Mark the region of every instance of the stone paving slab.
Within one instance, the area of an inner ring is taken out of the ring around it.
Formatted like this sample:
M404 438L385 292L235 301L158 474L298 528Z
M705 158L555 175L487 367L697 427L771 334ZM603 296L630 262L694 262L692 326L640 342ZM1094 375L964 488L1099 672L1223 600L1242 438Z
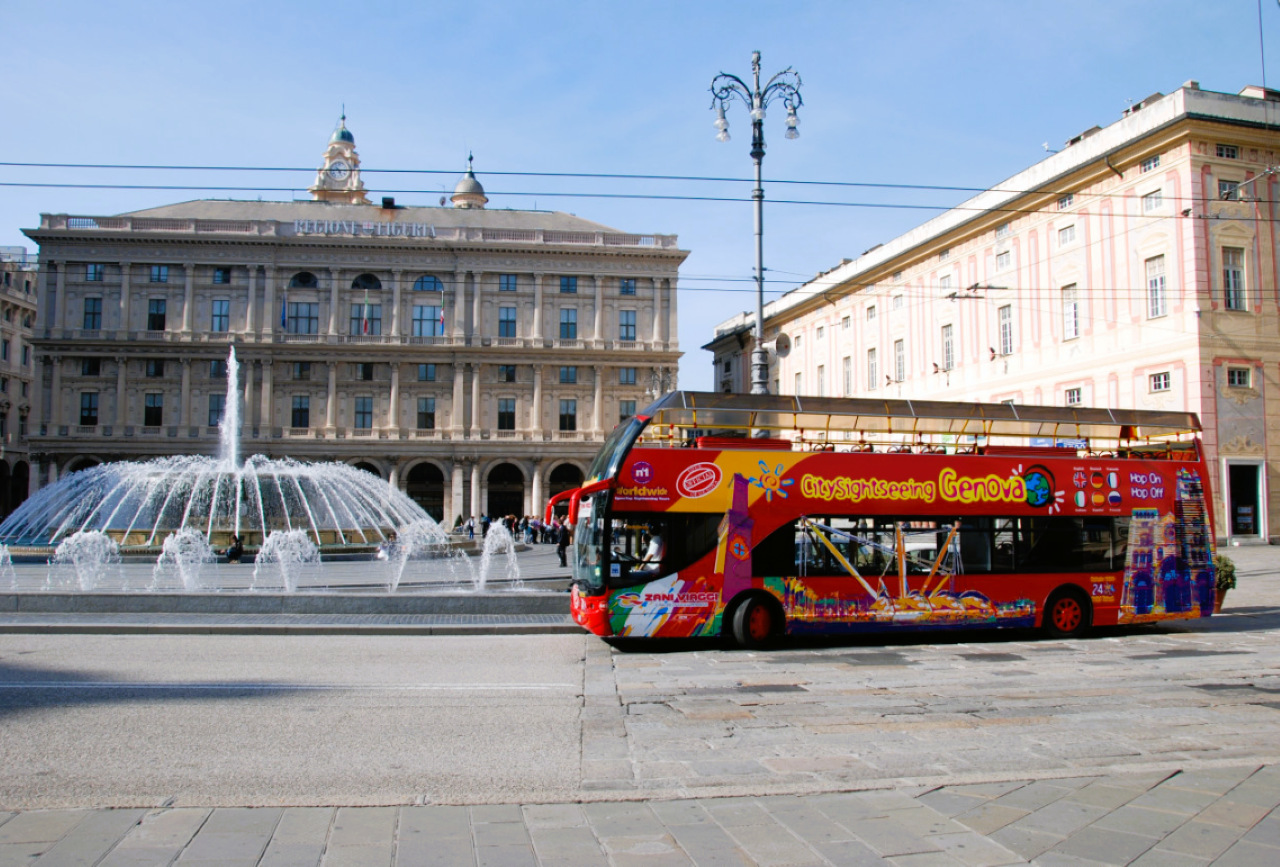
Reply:
M619 802L367 807L0 811L0 865L205 865L270 867L372 865L510 865L599 867L744 867L892 865L896 867L1005 867L1009 865L1161 865L1280 865L1280 807L1237 809L1236 791L1248 791L1252 800L1280 801L1280 766L1241 765L1207 770L1046 780L1007 780L983 784L887 789L806 795ZM1133 796L1095 799L1081 797L1097 790Z

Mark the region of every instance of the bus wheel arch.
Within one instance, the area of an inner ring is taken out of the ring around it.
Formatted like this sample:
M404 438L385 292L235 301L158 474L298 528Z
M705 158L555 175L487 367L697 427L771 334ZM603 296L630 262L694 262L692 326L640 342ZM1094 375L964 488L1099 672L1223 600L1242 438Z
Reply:
M759 590L743 592L733 599L723 615L721 634L731 635L738 646L747 649L759 648L768 645L785 631L785 615L780 603L772 594Z
M1072 639L1082 637L1092 627L1093 613L1091 601L1081 588L1074 585L1063 585L1052 592L1046 601L1043 618L1043 628L1050 637L1061 639Z

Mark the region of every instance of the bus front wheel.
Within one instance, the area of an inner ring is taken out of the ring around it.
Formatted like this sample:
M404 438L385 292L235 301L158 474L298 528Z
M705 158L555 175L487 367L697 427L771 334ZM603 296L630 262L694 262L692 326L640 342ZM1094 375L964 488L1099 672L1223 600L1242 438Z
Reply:
M732 622L733 636L738 645L744 648L758 648L767 645L781 629L781 617L775 606L757 596L751 596L744 600L735 610Z
M1061 639L1070 639L1082 637L1089 628L1091 619L1089 603L1080 590L1072 588L1059 590L1052 594L1046 604L1043 625L1045 630L1051 637Z

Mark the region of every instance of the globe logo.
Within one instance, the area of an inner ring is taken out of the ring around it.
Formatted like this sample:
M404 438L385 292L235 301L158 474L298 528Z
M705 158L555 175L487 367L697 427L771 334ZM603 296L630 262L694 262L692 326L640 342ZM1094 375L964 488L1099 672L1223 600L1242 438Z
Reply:
M1053 502L1052 482L1047 471L1038 468L1030 471L1023 477L1026 490L1026 502L1033 507L1045 507Z

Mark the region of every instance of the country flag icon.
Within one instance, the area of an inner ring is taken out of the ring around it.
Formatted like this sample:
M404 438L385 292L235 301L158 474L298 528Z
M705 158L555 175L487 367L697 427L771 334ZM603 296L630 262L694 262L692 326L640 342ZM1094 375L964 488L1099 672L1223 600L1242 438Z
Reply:
M1079 508L1085 507L1086 503L1086 493L1083 491L1077 491L1075 494L1075 505Z
M1119 491L1113 490L1109 492L1107 499L1109 505L1118 506L1122 503L1122 497Z

